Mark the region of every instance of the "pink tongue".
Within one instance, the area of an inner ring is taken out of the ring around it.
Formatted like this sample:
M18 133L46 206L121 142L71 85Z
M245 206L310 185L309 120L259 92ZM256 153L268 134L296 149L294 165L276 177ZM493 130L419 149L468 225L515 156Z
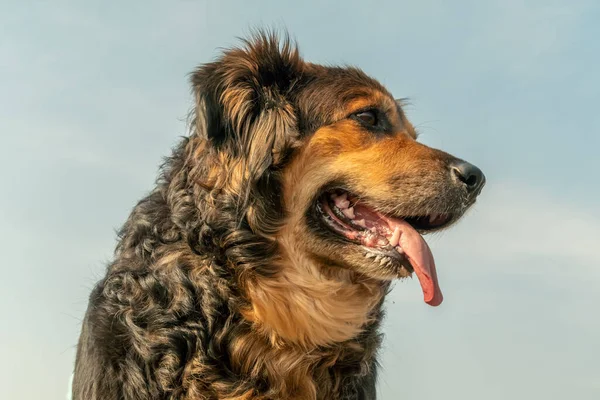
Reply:
M437 306L441 304L443 300L443 296L438 283L434 259L430 248L420 234L409 224L403 220L391 219L381 215L379 217L387 222L392 233L398 227L401 233L400 240L400 246L404 251L414 270L420 282L424 296L424 301L431 306Z

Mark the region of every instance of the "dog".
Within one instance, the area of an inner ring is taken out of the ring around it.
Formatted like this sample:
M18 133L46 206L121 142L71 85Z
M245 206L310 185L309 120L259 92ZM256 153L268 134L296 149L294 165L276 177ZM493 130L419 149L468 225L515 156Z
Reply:
M443 229L458 221L478 197L486 181L479 168L442 151L420 144L402 106L380 83L354 67L323 66L304 61L290 36L261 31L190 74L195 104L190 116L190 133L183 138L163 164L155 188L137 204L119 232L119 241L105 277L93 288L78 343L73 382L73 400L135 400L150 399L223 400L276 399L375 400L378 352L381 344L382 304L392 281L415 274L422 287L425 303L435 307L443 301L432 254L421 235Z

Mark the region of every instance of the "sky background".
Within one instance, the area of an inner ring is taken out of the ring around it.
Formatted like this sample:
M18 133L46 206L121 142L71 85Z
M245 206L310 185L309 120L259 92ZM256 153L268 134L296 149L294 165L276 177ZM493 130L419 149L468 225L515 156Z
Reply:
M0 1L0 169L3 173L0 200L0 248L2 252L0 290L1 330L0 399L65 399L81 322L91 287L101 277L115 245L115 233L137 200L151 189L160 160L186 131L185 118L192 102L186 75L198 64L212 60L221 48L233 45L254 26L286 27L298 41L304 58L314 62L354 64L381 81L396 97L411 97L408 115L421 132L421 140L474 163L486 173L488 183L477 205L456 228L428 238L436 259L445 301L438 309L424 305L417 279L397 283L388 301L379 394L381 399L451 400L560 399L596 400L600 398L600 211L597 204L600 193L600 3L596 1L433 0L376 2L356 1L92 1L82 2Z

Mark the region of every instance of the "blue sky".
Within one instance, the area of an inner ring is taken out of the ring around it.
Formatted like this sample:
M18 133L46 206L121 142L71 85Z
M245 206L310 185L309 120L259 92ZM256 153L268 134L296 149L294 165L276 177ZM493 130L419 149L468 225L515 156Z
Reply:
M421 140L479 165L489 180L478 205L455 229L427 238L436 257L445 302L439 309L425 306L416 280L398 282L388 302L380 388L381 399L561 399L573 397L583 400L600 398L600 321L597 310L600 299L600 184L600 112L600 3L592 1L457 1L322 2L240 1L23 2L0 0L0 165L4 182L0 205L0 241L3 253L0 309L4 315L0 397L8 399L64 398L72 366L80 322L92 284L102 275L115 243L115 232L138 199L151 188L161 158L185 131L185 117L191 104L187 75L195 66L218 55L218 48L233 45L255 25L286 27L297 39L304 57L313 62L354 64L381 81L398 97L411 97L408 115L421 132Z

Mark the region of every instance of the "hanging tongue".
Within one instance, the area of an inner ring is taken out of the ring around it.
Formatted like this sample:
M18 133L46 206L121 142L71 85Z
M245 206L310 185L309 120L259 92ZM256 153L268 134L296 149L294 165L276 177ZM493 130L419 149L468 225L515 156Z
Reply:
M437 306L441 304L443 300L443 296L438 283L434 258L428 245L419 233L409 224L402 220L384 218L389 225L392 231L399 227L401 233L399 243L415 272L421 285L424 297L424 301L431 306Z
M404 220L386 217L382 214L376 213L379 220L384 221L388 225L390 232L399 232L400 234L398 245L402 250L413 268L418 278L421 285L424 297L424 301L431 306L437 306L441 304L443 300L443 296L438 283L434 259L431 251L425 240L422 237L411 225Z

